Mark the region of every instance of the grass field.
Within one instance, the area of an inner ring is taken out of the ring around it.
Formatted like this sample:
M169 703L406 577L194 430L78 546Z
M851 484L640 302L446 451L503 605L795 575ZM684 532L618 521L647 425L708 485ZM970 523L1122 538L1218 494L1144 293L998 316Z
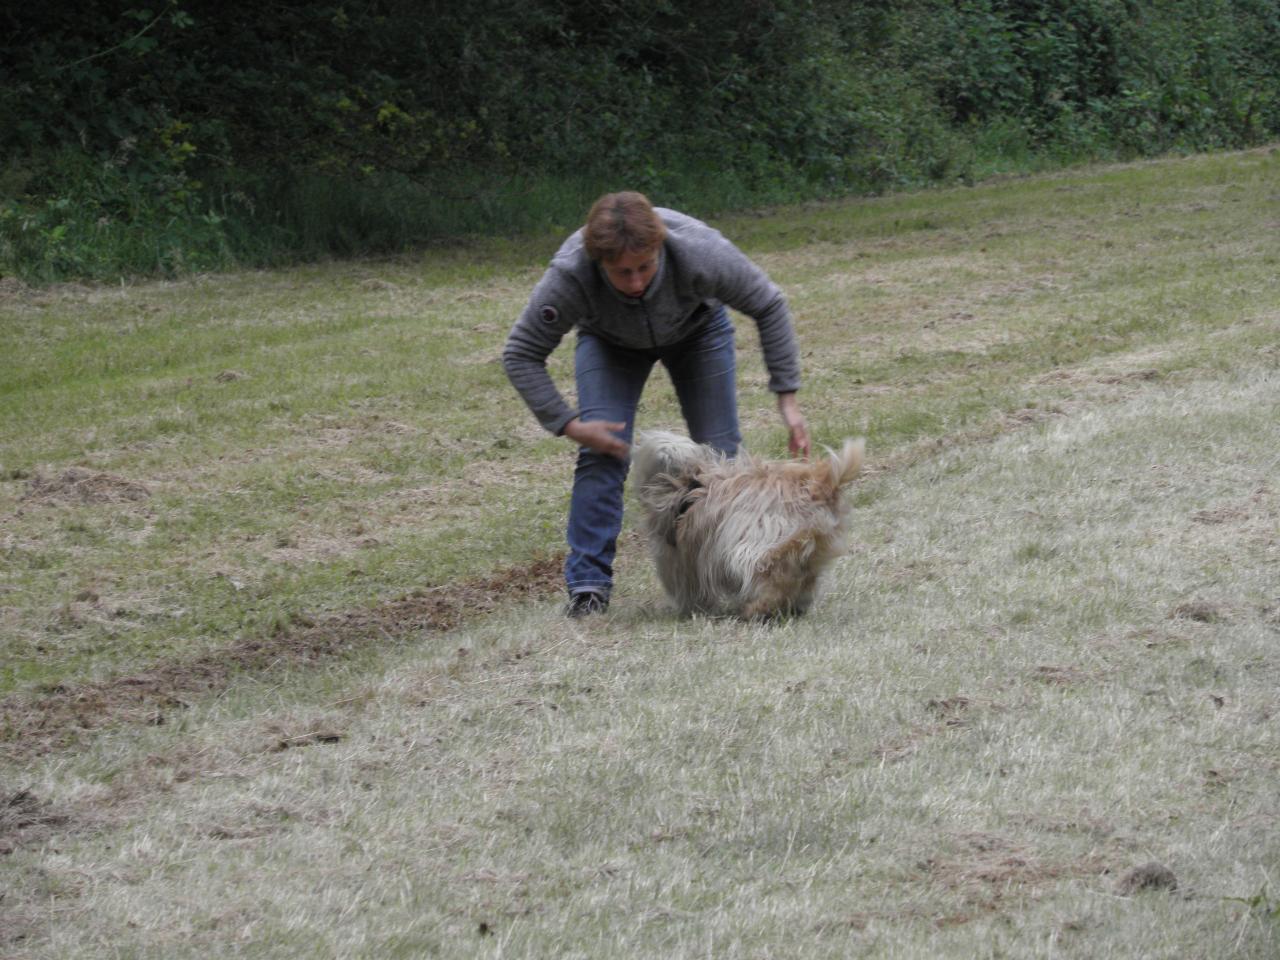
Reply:
M86 957L1275 957L1280 939L1280 149L1265 149L1011 179L964 189L768 211L719 222L790 294L807 369L802 399L819 442L866 435L869 471L854 489L853 540L811 616L773 626L673 617L634 534L624 536L612 612L582 623L561 617L557 566L572 451L538 430L496 363L506 331L559 237L381 261L123 287L0 287L0 957ZM749 321L739 334L744 429L751 449L778 455L784 444ZM641 425L677 426L673 393L655 377ZM559 351L552 374L569 386L568 350Z

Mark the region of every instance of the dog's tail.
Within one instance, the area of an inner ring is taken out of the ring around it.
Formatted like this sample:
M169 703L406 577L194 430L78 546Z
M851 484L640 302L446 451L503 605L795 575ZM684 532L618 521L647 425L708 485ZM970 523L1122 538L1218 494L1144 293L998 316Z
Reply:
M813 469L814 484L813 489L815 499L834 501L837 497L841 488L849 483L860 474L864 460L865 441L862 437L855 439L846 439L838 453L829 449L827 458L814 464Z

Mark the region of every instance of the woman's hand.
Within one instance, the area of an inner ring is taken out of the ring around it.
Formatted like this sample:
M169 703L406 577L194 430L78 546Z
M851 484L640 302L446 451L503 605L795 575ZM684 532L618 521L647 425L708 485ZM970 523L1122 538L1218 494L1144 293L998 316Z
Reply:
M806 420L799 407L795 392L777 394L778 410L789 432L789 450L792 456L799 456L807 460L811 451L811 443Z
M626 424L622 422L596 421L585 422L578 418L574 418L567 423L562 431L564 435L578 444L594 451L624 460L629 454L629 445L615 434L626 429Z

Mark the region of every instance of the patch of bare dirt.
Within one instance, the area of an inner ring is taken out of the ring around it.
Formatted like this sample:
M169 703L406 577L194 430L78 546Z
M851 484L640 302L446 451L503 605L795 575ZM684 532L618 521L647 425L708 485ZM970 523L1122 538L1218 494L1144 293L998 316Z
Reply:
M0 794L0 855L11 854L18 843L31 841L46 836L52 828L65 824L69 818L58 812L49 804L27 791L20 791L9 795Z
M1164 376L1159 369L1145 368L1122 370L1116 370L1112 372L1096 372L1081 368L1058 368L1037 376L1033 382L1041 384L1059 384L1063 383L1087 385L1093 383L1111 386L1123 385L1162 380Z
M1098 382L1111 385L1127 383L1138 381L1149 381L1161 379L1161 372L1155 369L1142 369L1118 373L1101 375L1097 378Z
M946 726L956 727L966 725L971 722L970 713L971 709L982 706L984 702L974 700L964 696L954 696L949 698L939 699L930 699L926 704L927 709L938 716ZM986 700L985 705L990 706L990 702Z
M1226 609L1221 605L1212 601L1200 600L1192 600L1177 605L1168 615L1169 619L1176 620L1186 620L1204 623L1217 623L1227 619Z
M916 724L896 735L878 744L871 753L877 762L895 762L905 759L915 753L923 743L934 737L971 725L982 711L1000 711L1005 709L1004 705L985 699L975 699L963 696L955 696L943 699L929 699L924 707L936 718L936 722Z
M1082 670L1071 666L1051 665L1042 665L1035 668L1032 675L1035 680L1053 686L1068 686L1091 682L1101 679L1101 674Z
M982 905L988 909L997 909L1002 901L1021 892L1058 880L1095 877L1110 872L1104 857L1093 855L1062 861L1053 861L1040 857L1023 845L997 835L976 833L958 838L960 849L950 856L929 858L917 866L932 881L960 894L969 903Z
M1001 415L1005 426L1012 430L1020 427L1033 425L1045 422L1051 419L1066 416L1066 411L1056 405L1048 408L1026 407Z
M0 277L0 302L23 299L29 295L31 288L18 278L9 276Z
M1275 511L1271 490L1265 485L1260 487L1245 501L1222 505L1214 508L1197 511L1191 518L1193 522L1209 525L1240 524L1253 519L1268 520L1274 517Z
M1117 892L1127 896L1145 890L1177 890L1178 884L1176 876L1170 868L1158 862L1150 862L1133 868L1120 877L1117 883Z
M1192 515L1193 522L1209 525L1224 524L1249 518L1249 509L1239 506L1225 506L1217 508L1201 510Z
M341 742L345 736L341 731L327 730L312 731L305 733L279 737L272 749L276 751L280 751L319 744L335 744Z
M84 468L73 467L54 477L37 474L28 480L26 492L20 497L23 502L44 503L70 503L93 504L147 500L152 494L144 485L114 475L92 471Z
M1012 815L1014 821L1040 831L1056 834L1077 834L1091 837L1099 841L1115 838L1118 828L1111 822L1085 810L1073 815L1068 815L1039 812L1031 812Z
M485 615L513 601L550 596L561 587L562 557L553 555L535 559L530 565L416 591L373 608L335 614L316 620L298 616L289 627L189 660L164 661L138 673L94 682L52 686L34 694L15 694L0 701L0 760L19 761L71 746L94 731L119 724L164 724L174 712L187 708L189 700L223 690L237 673L261 674L342 657L374 642L452 630L468 619Z

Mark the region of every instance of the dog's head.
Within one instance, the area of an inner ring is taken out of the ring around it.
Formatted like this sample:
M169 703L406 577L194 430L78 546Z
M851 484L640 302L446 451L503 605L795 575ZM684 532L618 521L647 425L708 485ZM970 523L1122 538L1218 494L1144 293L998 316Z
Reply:
M701 477L706 470L726 461L723 455L684 436L666 431L644 431L639 435L632 463L633 475L638 485L638 495L644 507L650 536L657 537L671 545L675 545L677 524L681 518L706 492Z
M638 433L632 461L633 478L642 486L661 475L676 477L682 476L714 458L714 452L685 436L668 431L652 430Z

